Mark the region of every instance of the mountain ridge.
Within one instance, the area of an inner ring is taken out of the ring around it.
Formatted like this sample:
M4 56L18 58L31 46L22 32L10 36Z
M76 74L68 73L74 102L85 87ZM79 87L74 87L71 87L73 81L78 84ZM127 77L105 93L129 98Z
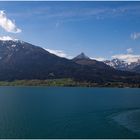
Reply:
M135 62L133 62L129 63L122 60L116 58L116 59L109 60L105 60L104 63L118 70L127 71L140 73L140 70L135 67L139 67L140 65L140 59L139 59Z
M140 82L140 75L134 73L115 70L115 69L108 66L102 62L96 61L97 60L92 60L86 57L82 54L84 57L80 58L76 60L74 59L70 60L65 58L59 57L55 55L50 53L44 49L40 47L31 44L23 41L15 41L9 40L11 41L0 41L0 81L5 80L9 81L18 80L23 80L40 79L38 80L45 79L52 79L67 78L71 78L80 81L94 82L98 83L109 82L128 82L132 83L133 81L136 82Z

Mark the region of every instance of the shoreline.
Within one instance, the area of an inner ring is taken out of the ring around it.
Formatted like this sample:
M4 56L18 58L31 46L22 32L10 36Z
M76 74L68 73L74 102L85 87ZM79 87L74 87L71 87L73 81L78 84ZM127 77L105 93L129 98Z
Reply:
M15 87L13 86L20 87L26 87L24 86L33 87L76 87L83 88L81 87L85 88L83 87L90 88L140 88L140 83L133 84L118 82L111 82L101 83L97 83L82 81L76 81L72 79L53 79L41 80L36 79L32 80L22 80L6 81L0 81L0 87L5 86L6 88L6 86L10 87L8 86Z

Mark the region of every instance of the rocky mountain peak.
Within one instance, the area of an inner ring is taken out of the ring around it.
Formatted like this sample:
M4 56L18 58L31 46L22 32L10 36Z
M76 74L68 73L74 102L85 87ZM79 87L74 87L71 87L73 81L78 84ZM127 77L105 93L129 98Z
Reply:
M82 52L73 59L91 59L87 56Z

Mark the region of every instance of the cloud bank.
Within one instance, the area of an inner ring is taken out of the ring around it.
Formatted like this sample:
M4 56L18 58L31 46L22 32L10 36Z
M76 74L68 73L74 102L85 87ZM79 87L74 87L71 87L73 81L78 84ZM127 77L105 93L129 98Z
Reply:
M128 54L133 53L133 49L131 48L129 48L126 50Z
M45 50L60 57L62 57L66 58L71 59L72 57L68 55L62 50L51 50L53 49L44 48Z
M0 36L0 40L5 41L13 40L16 41L19 39L15 39L9 36L2 36L1 38Z
M131 39L136 40L136 39L140 39L140 32L135 32L131 34Z
M89 58L94 60L101 61L105 61L106 59L102 57L94 57L96 58L91 57Z
M137 62L138 60L139 58L140 60L140 55L130 54L120 54L116 55L113 55L112 58L117 58L121 60L125 61L129 63L133 62Z
M17 28L15 23L13 23L15 22L11 20L7 18L7 17L4 11L0 10L0 27L1 27L6 31L12 33L20 33L21 31L21 29Z

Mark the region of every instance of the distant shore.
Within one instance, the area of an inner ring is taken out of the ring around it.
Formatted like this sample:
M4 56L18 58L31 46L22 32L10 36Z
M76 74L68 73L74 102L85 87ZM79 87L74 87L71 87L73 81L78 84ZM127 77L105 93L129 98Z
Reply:
M45 80L23 80L7 81L0 81L0 86L41 86L52 87L50 86L57 87L110 87L127 88L140 88L140 83L138 84L134 84L136 83L132 84L119 82L114 82L98 83L94 83L83 81L81 82L70 79L49 79Z

